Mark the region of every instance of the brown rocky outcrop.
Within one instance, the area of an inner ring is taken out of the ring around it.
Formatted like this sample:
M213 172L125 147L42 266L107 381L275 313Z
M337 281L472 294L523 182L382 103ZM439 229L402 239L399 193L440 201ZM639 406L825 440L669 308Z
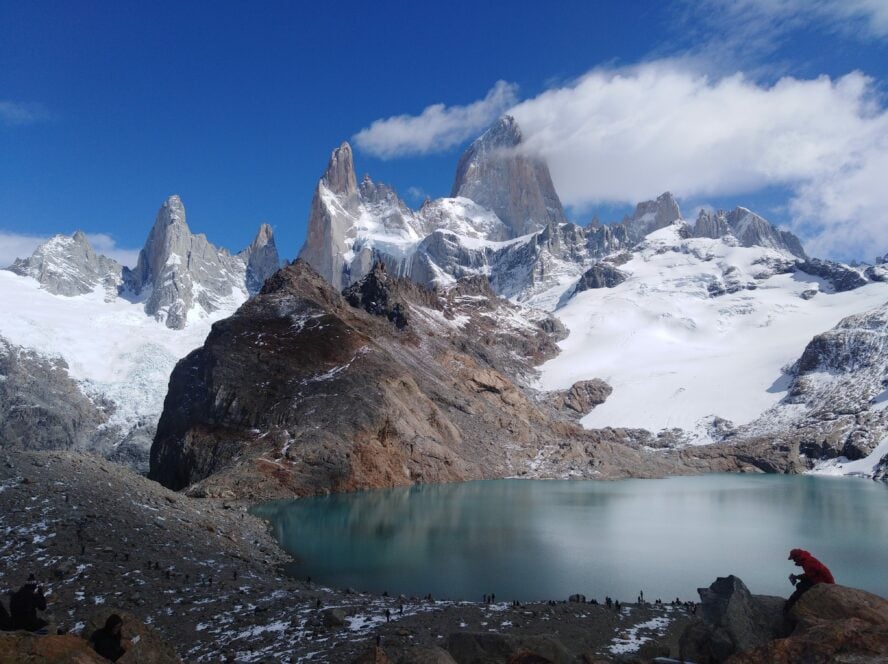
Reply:
M0 633L0 664L106 664L107 660L95 653L85 640L73 635L45 636L20 631L9 633Z

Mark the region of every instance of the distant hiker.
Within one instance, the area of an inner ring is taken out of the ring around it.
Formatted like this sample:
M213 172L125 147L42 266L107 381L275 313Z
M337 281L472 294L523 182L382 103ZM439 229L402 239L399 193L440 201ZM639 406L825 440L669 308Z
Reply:
M807 551L800 549L792 549L787 560L791 560L798 566L802 566L803 575L789 574L789 581L795 586L795 590L784 605L784 612L788 612L798 599L808 590L815 585L820 583L835 584L835 579L828 568Z
M46 627L48 622L37 617L37 611L46 611L46 601L41 587L39 587L33 574L31 574L26 583L15 593L10 597L10 611L13 629L19 629L34 632Z
M643 604L644 602L644 595L643 590L640 590L639 593L639 603Z
M123 622L120 616L116 614L111 614L107 619L104 626L94 631L89 640L95 652L109 660L115 662L123 656L126 651L122 637L122 626Z
M608 609L612 608L613 604L613 600L610 596L606 596L605 601L606 606Z
M386 622L390 622L391 618L391 613L390 609L386 608L385 612Z
M620 600L615 600L614 603L614 607L617 613L621 612L621 605L619 601Z

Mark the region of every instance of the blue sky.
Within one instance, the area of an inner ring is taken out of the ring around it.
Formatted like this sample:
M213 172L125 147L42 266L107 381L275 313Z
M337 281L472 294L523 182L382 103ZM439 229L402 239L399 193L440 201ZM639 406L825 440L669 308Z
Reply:
M880 0L757 0L688 2L564 2L554 8L531 2L446 3L437 7L405 2L252 3L16 2L0 2L0 259L52 233L85 229L109 253L141 247L161 201L173 192L182 195L192 229L235 251L247 244L261 221L272 223L283 255L294 257L303 241L312 191L334 146L355 136L357 171L394 185L411 204L422 194L448 195L458 155L479 125L513 106L532 147L550 161L557 186L575 221L586 222L597 211L605 221L620 216L633 201L673 189L687 213L701 205L731 207L740 202L801 233L817 253L846 258L888 252L887 194L874 185L888 156L884 87L888 74L888 11ZM697 126L710 143L682 133Z

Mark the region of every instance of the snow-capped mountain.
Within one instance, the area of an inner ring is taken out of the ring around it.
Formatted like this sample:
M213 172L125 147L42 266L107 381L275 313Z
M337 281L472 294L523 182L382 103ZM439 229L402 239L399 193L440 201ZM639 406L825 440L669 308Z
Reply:
M334 152L317 190L309 222L309 235L301 255L338 289L363 277L375 261L382 260L392 272L427 286L447 289L462 277L487 277L495 293L532 307L553 311L569 330L561 354L541 367L539 390L564 390L579 382L603 378L614 388L610 397L581 420L587 428L642 427L673 443L724 441L790 399L791 369L811 339L849 317L885 303L885 266L852 267L808 257L798 238L743 206L730 211L701 211L693 223L684 220L675 197L668 193L638 204L633 214L618 223L581 226L567 221L545 164L521 153L521 130L513 118L505 117L473 143L460 159L451 198L427 201L414 212L389 188L366 181L355 187L353 156L347 143Z
M720 439L728 428L750 423L789 394L789 379L783 370L797 360L812 337L835 326L842 318L883 303L888 297L888 288L875 282L851 291L838 292L825 280L799 270L794 256L785 250L759 246L744 247L732 236L716 239L692 237L692 228L681 220L648 235L632 252L619 257L619 267L607 258L593 269L619 278L601 279L574 294L555 314L569 330L569 336L560 344L562 352L541 367L540 389L565 389L581 379L602 378L614 388L611 397L582 420L587 427L643 427L655 433L679 428L679 438L705 443Z
M40 245L29 258L18 258L8 269L17 274L34 278L50 293L67 296L82 295L91 292L101 285L105 290L107 299L115 299L122 281L123 267L113 259L96 254L84 233L78 230L72 237L57 235Z
M17 260L8 270L0 270L0 334L9 371L3 376L29 376L29 387L19 392L35 395L64 391L71 399L32 398L28 404L5 398L6 412L0 412L0 431L18 418L16 440L26 440L20 425L39 427L41 421L60 419L60 428L71 431L60 438L58 446L94 449L144 468L171 371L178 360L203 342L213 322L231 315L280 265L270 227L263 225L253 243L236 256L209 243L205 236L192 234L186 222L184 206L178 196L171 196L162 206L133 271L93 251L84 233L54 237L37 248L30 258ZM76 386L92 405L92 411L71 393L70 385ZM65 411L86 412L90 414L66 418ZM20 418L24 407L32 408L30 418ZM31 380L43 375L50 383ZM54 371L42 368L49 361Z

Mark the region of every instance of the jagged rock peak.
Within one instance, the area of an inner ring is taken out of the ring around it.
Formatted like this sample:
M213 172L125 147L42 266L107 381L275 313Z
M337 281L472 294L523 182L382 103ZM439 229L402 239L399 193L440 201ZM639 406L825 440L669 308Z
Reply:
M332 152L327 168L322 179L325 186L334 193L352 196L357 193L357 187L352 150L349 142L344 142Z
M480 146L487 149L506 148L515 147L521 143L523 137L520 127L514 117L510 115L504 115L498 120L483 134L475 141Z
M245 268L243 257L232 256L228 251L211 244L203 234L192 235L187 223L185 208L178 195L168 197L159 210L134 270L125 272L125 279L128 289L137 296L146 291L145 311L175 330L184 328L190 315L208 314L223 307L234 306L235 301L247 296Z
M237 255L244 261L246 268L246 285L249 293L254 294L258 292L266 280L280 268L280 257L277 250L272 228L268 223L262 223L252 243Z
M536 231L552 223L559 224L567 221L546 164L542 159L524 154L516 149L522 142L521 130L514 118L506 114L469 146L459 161L451 196L469 198L476 203L493 211L510 228L513 238Z
M726 214L726 220L735 236L743 246L760 246L787 251L798 257L803 259L807 257L800 241L795 235L790 232L778 229L763 218L745 207L738 207Z
M68 296L80 295L92 292L100 284L104 286L109 299L116 296L117 288L121 282L122 266L113 259L95 253L85 233L79 230L70 237L63 235L56 235L37 247L29 258L19 258L8 269L17 274L34 278L48 291L54 294Z
M158 212L156 219L155 224L172 225L176 223L181 223L187 225L184 205L179 195L173 194L166 199Z
M725 212L720 210L714 212L701 209L696 220L694 228L694 235L697 237L703 237L713 239L719 239L731 233L730 228L726 219Z
M629 227L633 239L637 241L650 233L670 225L682 216L677 202L672 194L666 191L655 199L638 203L632 217L625 217L622 223Z

